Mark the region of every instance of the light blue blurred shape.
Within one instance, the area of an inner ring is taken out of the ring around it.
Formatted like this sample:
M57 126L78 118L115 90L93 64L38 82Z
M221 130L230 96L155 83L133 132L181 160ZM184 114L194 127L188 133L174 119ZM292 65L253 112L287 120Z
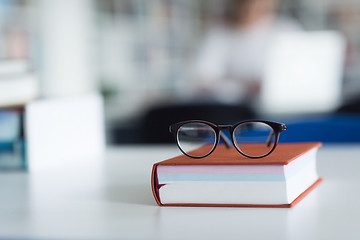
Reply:
M19 138L21 126L20 127L21 116L20 118L20 113L14 110L0 110L0 141L3 142L11 141L15 139Z

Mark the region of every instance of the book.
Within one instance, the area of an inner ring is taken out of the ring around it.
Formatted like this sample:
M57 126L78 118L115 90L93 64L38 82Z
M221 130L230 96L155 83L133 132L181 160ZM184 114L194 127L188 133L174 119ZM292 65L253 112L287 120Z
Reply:
M24 108L10 108L8 109L0 109L0 171L7 170L20 170L26 169L25 144L25 140L23 130Z
M321 143L315 142L313 143L279 143L273 153L266 157L258 159L253 159L243 156L234 148L226 148L223 144L218 145L214 152L205 158L195 159L182 155L163 161L154 164L152 171L152 191L158 206L202 206L267 207L292 207L318 185L322 180L318 175L316 165L316 153Z
M25 153L25 143L24 139L15 139L12 141L0 141L0 174L2 171L15 170L26 170L27 165Z
M32 100L36 99L38 94L37 83L37 78L35 74L31 73L20 74L9 76L0 76L0 107L19 106L24 105Z
M28 61L24 59L19 59L9 60L10 59L0 61L0 107L20 106L24 105L30 101L35 99L38 95L38 80L37 75L30 68Z
M23 114L21 109L17 109L0 109L0 142L5 142L12 141L20 137L21 123L22 114Z

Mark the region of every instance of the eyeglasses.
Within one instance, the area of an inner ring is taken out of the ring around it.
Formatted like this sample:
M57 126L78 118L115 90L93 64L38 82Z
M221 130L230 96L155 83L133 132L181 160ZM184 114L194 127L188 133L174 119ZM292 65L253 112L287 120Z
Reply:
M243 121L233 125L216 125L207 121L197 120L192 120L190 121L185 121L174 124L169 127L169 131L175 136L175 140L180 150L186 155L193 158L202 158L211 154L219 143L219 139L222 138L226 147L230 147L232 143L239 153L250 158L261 158L266 156L273 152L278 142L280 133L283 131L288 130L286 124L268 121L254 120ZM222 130L228 130L230 133L231 141L228 137Z

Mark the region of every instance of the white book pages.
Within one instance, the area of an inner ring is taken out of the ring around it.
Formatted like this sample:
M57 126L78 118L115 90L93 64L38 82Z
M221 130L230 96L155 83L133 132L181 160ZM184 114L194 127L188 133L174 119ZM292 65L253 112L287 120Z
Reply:
M286 181L286 186L288 198L289 203L290 202L294 201L297 197L313 184L319 179L319 178L316 167L316 159L315 157L316 149L315 149L308 153L308 154L312 153L313 154L309 156L309 158L305 163L301 170L297 171L297 173Z
M274 169L267 174L254 173L254 167L264 170L264 165L252 166L251 167L244 165L244 168L252 171L248 173L240 171L239 165L234 167L239 174L224 174L224 172L229 172L229 166L219 166L219 173L215 173L216 166L206 166L205 168L211 169L212 174L207 174L201 173L199 166L194 166L194 171L189 170L190 166L186 166L187 170L180 166L178 175L174 170L174 166L167 170L167 173L172 172L171 174L167 174L159 175L159 184L165 184L159 188L159 196L162 204L173 203L233 204L289 204L319 179L316 168L316 157L317 149L312 149L287 165L281 166L283 169L282 173L275 173ZM185 170L192 173L186 175Z
M171 203L200 203L223 204L272 204L287 203L286 184L284 181L276 181L272 182L181 182L168 184L160 188L159 193L162 204Z

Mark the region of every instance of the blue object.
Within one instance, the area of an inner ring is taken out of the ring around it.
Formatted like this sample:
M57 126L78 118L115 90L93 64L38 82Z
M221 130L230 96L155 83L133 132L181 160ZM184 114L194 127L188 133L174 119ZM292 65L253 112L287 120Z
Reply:
M25 146L25 140L22 131L22 124L23 116L22 118L23 111L20 109L1 109L0 112L0 171L5 170L26 170L27 166Z
M287 118L273 118L269 120L287 124L287 131L281 132L279 140L279 143L294 142L312 142L335 143L360 143L360 114L346 114L342 113L340 114L307 115L306 116ZM229 137L228 130L223 132ZM220 138L220 143L224 142Z
M0 110L0 141L5 141L5 142L9 141L13 141L15 139L19 138L21 125L21 117L19 112L15 110Z
M23 139L17 139L17 140L5 142L0 142L0 170L26 170L27 168L27 164L25 150L25 143Z
M282 118L281 122L286 123L288 127L288 130L281 133L279 142L300 142L319 141L325 143L353 143L360 142L360 115L356 114L333 114L329 115L320 115L308 116L300 118L287 120Z

